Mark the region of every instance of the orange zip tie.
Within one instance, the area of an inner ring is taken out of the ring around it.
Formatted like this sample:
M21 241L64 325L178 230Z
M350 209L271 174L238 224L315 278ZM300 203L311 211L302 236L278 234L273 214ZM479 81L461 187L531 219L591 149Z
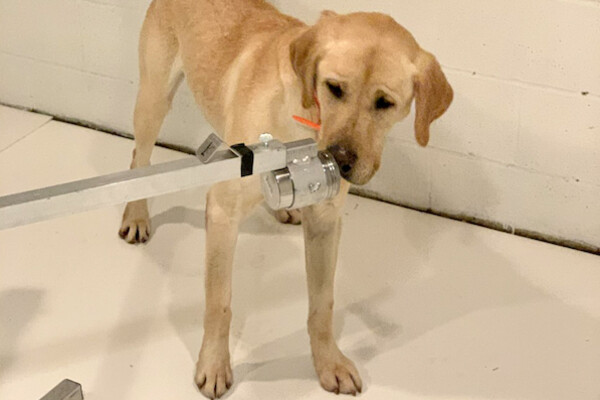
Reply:
M298 122L310 128L315 130L319 130L321 129L321 125L319 124L299 116L293 114L292 118Z
M313 99L315 103L317 106L317 112L318 122L314 122L305 118L295 115L292 116L293 119L298 122L310 128L315 130L320 131L321 127L320 108L320 104L317 97L316 93L313 94Z

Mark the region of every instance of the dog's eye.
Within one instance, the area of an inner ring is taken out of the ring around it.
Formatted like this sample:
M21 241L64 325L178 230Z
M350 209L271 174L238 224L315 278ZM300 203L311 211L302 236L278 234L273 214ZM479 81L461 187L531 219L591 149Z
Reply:
M327 87L334 97L340 99L342 98L344 93L340 85L340 84L333 82L326 82Z
M378 110L383 110L388 109L394 106L395 104L384 97L378 97L375 103L375 108Z

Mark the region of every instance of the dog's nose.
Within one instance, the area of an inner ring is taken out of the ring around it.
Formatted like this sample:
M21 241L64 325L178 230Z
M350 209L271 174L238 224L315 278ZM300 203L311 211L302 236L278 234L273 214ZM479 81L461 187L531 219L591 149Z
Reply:
M343 178L347 179L351 176L353 168L355 164L357 159L357 155L352 151L342 146L336 144L328 147L328 151L332 154L338 165L340 169L341 175Z

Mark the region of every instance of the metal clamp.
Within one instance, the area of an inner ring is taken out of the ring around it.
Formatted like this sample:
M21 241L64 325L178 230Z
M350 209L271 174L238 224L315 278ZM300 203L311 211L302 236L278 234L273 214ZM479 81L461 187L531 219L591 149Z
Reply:
M215 133L211 133L208 137L199 147L196 151L196 156L201 162L205 164L209 163L217 151L225 144L223 140L217 135ZM231 151L235 156L240 156L240 154L232 148L228 147L229 151Z

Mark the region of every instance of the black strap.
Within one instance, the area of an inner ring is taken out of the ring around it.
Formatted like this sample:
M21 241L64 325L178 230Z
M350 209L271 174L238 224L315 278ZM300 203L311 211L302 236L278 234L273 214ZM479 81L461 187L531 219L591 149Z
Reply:
M244 144L240 143L241 144L235 144L230 147L238 152L241 156L242 160L241 161L241 176L244 177L250 175L252 175L253 171L253 166L254 156L253 151Z

